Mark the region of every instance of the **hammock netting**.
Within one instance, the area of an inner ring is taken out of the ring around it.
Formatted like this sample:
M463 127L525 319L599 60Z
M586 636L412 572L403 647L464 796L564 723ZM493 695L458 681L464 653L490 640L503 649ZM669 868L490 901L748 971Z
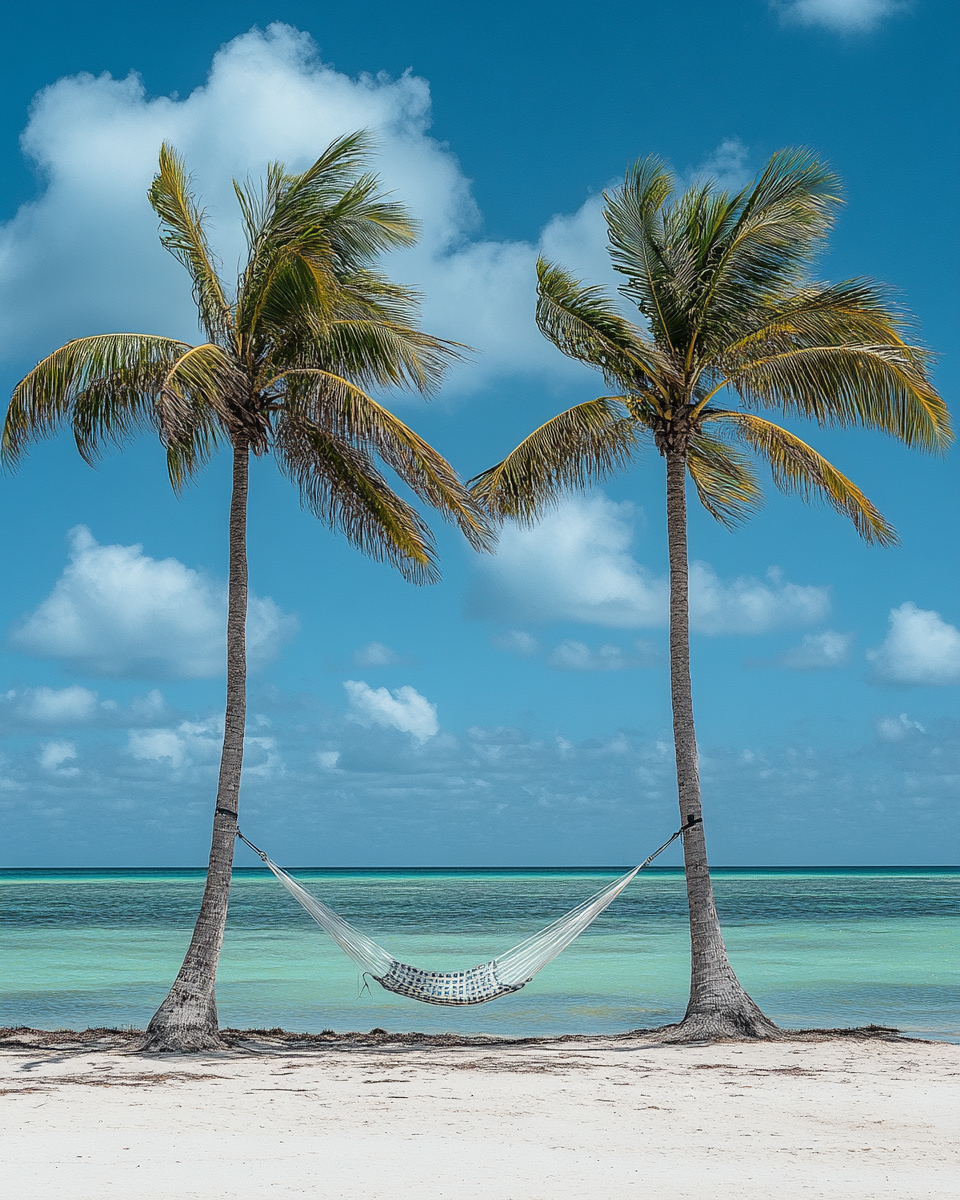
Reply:
M304 888L238 831L237 836L253 849L289 893L364 972L369 974L386 990L426 1003L442 1005L467 1005L484 1003L520 989L582 933L628 885L636 875L680 835L680 830L642 863L606 886L558 919L493 960L463 971L451 972L427 971L401 962Z

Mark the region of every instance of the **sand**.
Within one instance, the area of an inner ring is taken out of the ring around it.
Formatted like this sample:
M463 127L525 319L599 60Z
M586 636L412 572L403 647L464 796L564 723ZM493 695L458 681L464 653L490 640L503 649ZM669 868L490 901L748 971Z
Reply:
M960 1046L917 1041L844 1039L770 1044L656 1045L639 1038L497 1046L300 1045L263 1037L232 1051L190 1056L139 1056L107 1042L36 1048L8 1043L0 1054L4 1192L21 1200L194 1200L302 1197L558 1200L644 1195L661 1200L821 1197L847 1200L953 1198L958 1184L956 1145Z

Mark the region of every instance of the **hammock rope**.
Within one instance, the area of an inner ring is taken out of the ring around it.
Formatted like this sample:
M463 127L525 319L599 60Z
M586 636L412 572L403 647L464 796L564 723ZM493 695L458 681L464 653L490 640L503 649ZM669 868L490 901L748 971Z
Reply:
M484 1003L520 989L582 933L613 901L639 873L700 819L688 818L687 823L641 863L550 924L493 960L460 972L432 972L403 963L305 889L238 830L236 836L258 856L289 893L363 971L368 973L386 990L426 1003L442 1005L467 1005Z

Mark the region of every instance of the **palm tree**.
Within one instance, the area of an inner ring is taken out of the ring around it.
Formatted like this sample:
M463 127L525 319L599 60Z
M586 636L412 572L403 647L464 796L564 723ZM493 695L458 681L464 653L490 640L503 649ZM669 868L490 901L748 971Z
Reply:
M926 353L904 341L905 325L877 286L861 279L831 285L813 280L809 267L832 222L839 198L838 179L806 151L776 153L753 185L732 196L710 183L693 185L677 197L671 172L653 157L631 167L622 186L605 198L611 263L626 278L619 291L640 310L641 324L630 323L600 288L585 286L559 266L540 260L537 317L540 329L563 353L600 370L611 394L577 405L533 431L507 458L472 481L473 492L495 516L530 524L567 489L579 489L630 465L641 444L651 438L665 460L670 586L669 630L673 723L691 937L691 987L686 1016L669 1034L681 1040L723 1036L772 1037L778 1033L741 986L728 961L716 910L706 854L689 666L686 480L688 473L703 506L721 523L732 526L757 506L762 494L748 455L765 460L779 489L824 501L849 518L867 543L891 545L897 534L856 486L800 438L756 412L765 409L823 424L879 429L920 450L942 450L951 438L948 412L928 379Z
M260 185L234 183L248 242L248 257L232 298L219 274L183 161L165 144L148 197L160 219L162 244L188 269L206 341L198 346L162 336L120 333L74 339L46 358L17 385L6 419L2 452L7 464L16 464L28 443L70 423L81 455L93 464L106 442L120 443L139 429L153 428L166 448L170 481L179 491L221 444L233 450L233 483L229 517L229 566L225 729L205 890L192 940L174 985L149 1024L145 1048L190 1051L220 1046L214 982L227 913L242 766L246 694L245 622L247 606L246 520L249 458L270 453L299 489L303 505L369 556L390 562L415 584L437 578L436 554L429 529L416 509L396 494L374 461L379 458L422 500L456 523L476 549L491 545L485 514L443 457L367 393L371 387L399 386L429 392L459 349L417 329L417 296L375 270L380 253L415 241L415 226L402 206L385 198L374 175L361 173L369 142L363 133L337 139L305 173L293 174L273 163Z

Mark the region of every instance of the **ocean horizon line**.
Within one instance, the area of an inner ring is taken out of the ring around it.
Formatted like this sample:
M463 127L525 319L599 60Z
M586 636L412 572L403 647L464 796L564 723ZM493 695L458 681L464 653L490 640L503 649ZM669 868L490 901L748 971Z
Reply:
M300 864L284 867L289 871L304 871L332 874L383 874L494 874L627 872L636 864L598 864L488 866L411 866L407 865L341 866ZM764 864L728 865L710 867L712 874L735 872L765 873L934 872L947 874L960 873L960 864L794 864L790 865ZM179 873L204 876L207 868L203 866L169 865L132 865L54 866L0 866L0 877L44 873L68 874L102 873ZM266 866L234 866L234 874L270 876L270 870ZM647 874L684 874L683 866L651 866L644 869Z

